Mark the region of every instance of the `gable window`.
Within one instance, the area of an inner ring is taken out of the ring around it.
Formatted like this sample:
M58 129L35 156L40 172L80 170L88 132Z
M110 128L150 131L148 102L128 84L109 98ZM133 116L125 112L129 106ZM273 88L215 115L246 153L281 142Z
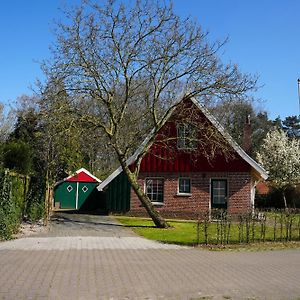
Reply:
M164 186L164 180L161 178L146 178L145 183L146 194L152 202L157 202L161 203L163 202Z
M190 178L179 178L178 183L178 194L191 194L191 182Z
M177 145L178 149L187 150L192 150L197 148L196 134L196 130L195 127L190 124L179 124L177 127Z
M225 179L212 179L211 182L211 207L214 208L227 208L227 180Z

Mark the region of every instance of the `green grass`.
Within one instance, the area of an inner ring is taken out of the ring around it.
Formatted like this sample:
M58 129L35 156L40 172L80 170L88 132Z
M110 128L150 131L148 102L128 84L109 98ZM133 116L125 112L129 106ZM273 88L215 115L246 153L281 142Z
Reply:
M196 223L187 221L187 222L172 221L168 221L168 223L171 227L166 229L162 229L156 228L153 222L149 219L130 217L119 217L118 215L117 220L124 225L131 228L137 234L145 237L152 240L156 240L167 243L171 243L189 245L194 245L196 242Z
M161 242L193 246L197 244L197 223L194 221L185 221L167 220L171 228L161 229L155 227L151 219L119 216L117 218L121 223L130 228L139 235L152 240L156 240ZM261 237L261 227L260 223L255 223L254 232L254 243L252 239L252 229L250 226L249 235L249 241L250 243L258 245L256 247L263 250L265 244L269 250L270 244L272 244L272 248L276 248L273 243L274 237L274 226L266 226L265 243ZM228 244L233 245L234 250L240 248L240 241L245 244L246 238L246 229L244 225L242 241L238 222L232 222L230 228L230 236L228 242ZM221 243L220 226L218 232L218 227L216 223L209 223L208 230L208 244L213 247L215 245L220 245ZM280 227L278 226L276 230L276 239L279 248L286 248L287 243L283 243L285 235L285 226L283 229L282 236ZM199 244L205 244L204 225L201 223L199 234ZM299 234L298 230L296 227L292 232L292 236L294 240L298 240ZM291 247L299 247L299 242L290 242L288 244L293 246ZM225 238L223 244L227 244Z

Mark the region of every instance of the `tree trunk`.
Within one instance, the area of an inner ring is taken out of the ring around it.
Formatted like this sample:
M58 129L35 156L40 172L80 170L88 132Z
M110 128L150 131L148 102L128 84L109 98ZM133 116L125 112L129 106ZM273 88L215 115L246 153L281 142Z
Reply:
M148 197L142 190L140 186L137 181L137 179L130 171L128 167L125 167L125 172L132 187L139 199L156 226L156 227L161 228L168 228L169 226L168 224L160 214L155 209L153 205Z
M47 170L46 175L46 180L45 178L46 183L45 200L45 207L44 218L44 222L43 222L46 227L48 224L50 211L50 207L51 191L51 187L49 181L49 174Z
M285 210L287 210L287 203L285 194L285 190L283 188L282 193L282 195L283 197Z

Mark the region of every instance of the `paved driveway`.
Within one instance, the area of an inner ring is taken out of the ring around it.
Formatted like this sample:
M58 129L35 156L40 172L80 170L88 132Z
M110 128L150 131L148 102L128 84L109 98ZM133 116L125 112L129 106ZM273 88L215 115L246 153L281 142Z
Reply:
M108 217L101 216L69 215L60 214L53 218L49 232L22 239L0 243L0 299L191 299L284 299L291 300L300 298L300 250L257 252L214 252L171 245L165 245L140 238Z
M108 216L102 215L95 215L57 212L51 218L51 225L48 232L45 236L85 236L118 237L135 236L133 232L124 227L114 219Z

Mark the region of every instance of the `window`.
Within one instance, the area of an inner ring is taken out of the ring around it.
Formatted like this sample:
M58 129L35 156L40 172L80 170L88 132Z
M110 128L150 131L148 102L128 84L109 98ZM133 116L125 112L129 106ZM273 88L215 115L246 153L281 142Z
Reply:
M211 182L211 196L212 208L227 208L227 180L225 179L212 179Z
M179 124L177 127L177 145L178 149L184 149L188 150L195 149L197 148L196 133L195 127L190 124Z
M160 178L147 178L145 182L145 187L147 195L152 202L163 202L164 183L164 180Z
M191 192L191 183L190 178L179 178L178 185L178 194L190 194Z
M88 187L86 186L85 185L82 189L82 190L85 194L88 190Z

